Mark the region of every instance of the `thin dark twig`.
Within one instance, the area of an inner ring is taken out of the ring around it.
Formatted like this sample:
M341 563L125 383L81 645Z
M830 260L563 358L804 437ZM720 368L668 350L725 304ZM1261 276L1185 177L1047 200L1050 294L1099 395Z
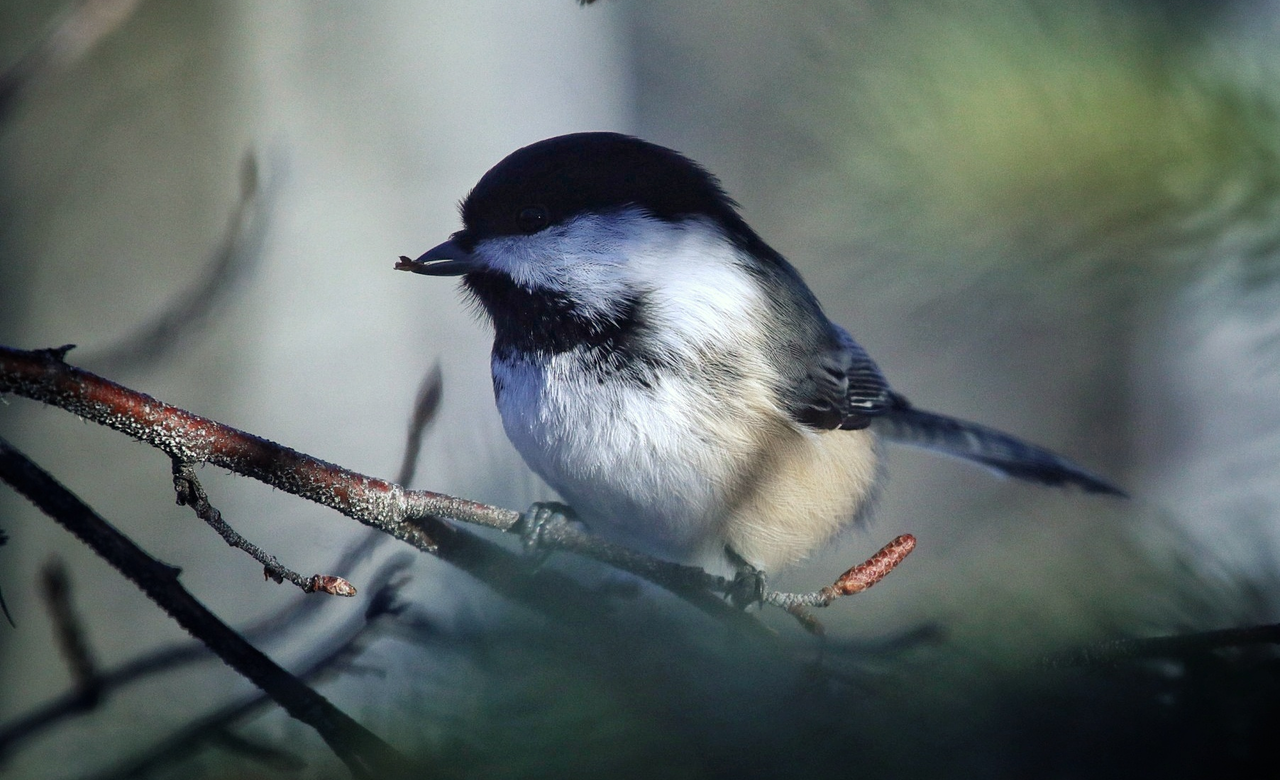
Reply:
M60 559L54 558L47 563L42 572L43 594L55 628L59 648L69 667L80 706L87 710L96 707L101 700L102 692L99 676L81 622L72 605L70 579L64 564Z
M228 545L246 552L264 567L264 576L278 583L288 580L307 593L317 592L347 597L356 595L356 588L343 577L317 574L307 578L281 564L278 559L247 540L226 523L219 510L210 504L205 490L195 475L192 465L173 459L173 479L178 504L190 506L197 515L221 535Z
M201 642L191 641L149 651L112 669L100 672L97 679L100 691L104 697L123 687L150 677L194 663L209 660L212 656L210 649ZM4 760L17 744L46 730L71 717L88 712L78 691L71 691L57 697L16 719L0 725L0 761ZM317 611L325 600L299 599L287 607L263 618L240 632L248 641L267 641L281 634L283 630ZM369 579L373 602L379 601L379 594L391 587L391 579L405 569L409 562L407 556L395 556L379 567ZM359 624L353 629L349 624L326 633L326 638L347 636L340 644L349 644L373 615L366 614L358 617ZM344 567L363 555L374 540L384 538L371 534L344 554L336 564Z
M125 761L106 772L93 776L91 780L122 780L144 776L149 772L186 757L196 746L208 742L211 736L225 731L231 723L241 720L273 701L266 693L257 692L237 702L229 704L182 727L176 732L145 749L143 753ZM333 650L306 667L297 675L303 679L310 679L331 668L354 652L365 635L370 624L366 625Z
M435 418L442 400L442 371L438 361L424 376L418 390L408 431L406 445L401 465L396 482L403 486L409 486L415 473L425 432Z
M16 625L3 598L3 592L0 588L0 610L11 627L16 628ZM8 537L5 531L0 528L0 547L3 547L8 541Z
M239 196L217 248L205 266L204 274L190 288L173 298L162 312L116 344L89 353L84 360L104 372L118 372L149 368L170 355L192 335L208 324L213 316L243 284L257 267L267 230L270 199L262 190L259 166L256 155L251 151L245 153L241 163Z
M1045 665L1052 668L1096 667L1112 665L1125 661L1143 659L1183 657L1225 648L1264 644L1280 644L1280 624L1268 624L1252 627L1227 629L1176 636L1136 639L1124 639L1107 641L1053 656L1045 660Z
M0 439L0 477L136 584L184 628L209 646L221 659L257 685L292 716L313 727L358 778L407 775L408 762L391 747L241 637L193 597L178 581L178 570L151 557L5 440Z

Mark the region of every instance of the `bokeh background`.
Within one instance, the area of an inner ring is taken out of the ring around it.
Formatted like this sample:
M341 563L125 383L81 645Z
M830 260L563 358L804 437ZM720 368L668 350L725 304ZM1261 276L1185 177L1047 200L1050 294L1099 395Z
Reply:
M1251 625L1277 620L1280 480L1280 157L1280 6L1266 0L824 0L802 4L657 0L308 3L8 0L0 9L0 299L0 343L27 349L77 343L68 360L175 404L368 474L395 478L415 394L425 372L439 363L445 395L411 484L518 509L549 496L506 442L490 397L487 331L448 283L392 272L395 257L425 251L457 228L456 204L486 169L518 146L568 131L620 130L681 150L718 174L762 236L797 265L826 305L916 404L998 427L1061 452L1126 486L1134 500L1122 502L1005 482L967 465L895 448L878 517L773 584L813 590L903 531L920 539L911 560L876 589L823 611L825 650L783 617L764 616L794 652L784 659L750 650L667 594L642 587L597 626L566 626L513 605L476 580L320 508L208 467L199 474L231 524L298 571L346 575L363 594L342 604L277 586L174 502L167 458L119 435L19 398L0 405L0 432L159 558L182 567L185 586L290 668L322 667L316 684L344 710L442 771L493 776L806 776L873 771L891 776L1092 776L1249 770L1275 753L1277 666L1266 650L1067 674L1042 668L1045 655L1089 642ZM0 772L15 777L231 775L342 776L343 770L308 730L270 709L204 722L253 690L216 661L200 660L142 676L86 715L66 719L0 754ZM50 559L63 560L96 662L105 671L185 641L181 631L126 582L10 491L0 489L0 589L17 626L0 623L0 729L70 687L38 582ZM603 588L623 589L627 578L558 555L548 562ZM228 732L290 753L257 759L220 736ZM397 613L371 627L365 615L389 598ZM160 750L188 728L201 737Z

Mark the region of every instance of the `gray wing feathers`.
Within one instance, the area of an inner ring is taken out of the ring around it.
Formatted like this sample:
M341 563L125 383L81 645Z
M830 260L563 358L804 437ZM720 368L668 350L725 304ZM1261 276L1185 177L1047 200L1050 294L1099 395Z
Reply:
M919 447L979 463L1002 475L1049 486L1076 486L1088 492L1124 496L1124 492L1106 480L1053 453L996 430L946 416L914 409L906 399L891 391L879 368L847 331L822 317L815 301L807 301L819 316L800 317L794 321L814 328L821 323L830 329L823 332L806 331L803 327L783 329L787 334L802 333L804 341L779 344L780 373L784 378L783 400L792 419L812 428L854 430L870 427L888 441ZM807 354L807 360L795 360L797 354Z
M1050 486L1076 486L1088 492L1125 497L1124 492L1106 480L1051 452L990 428L946 416L914 409L900 396L893 394L894 406L872 421L872 428L887 440L911 446L919 447L976 462L1006 476Z
M876 365L862 347L842 328L836 327L847 361L845 371L847 386L843 399L843 409L845 419L841 427L846 429L866 426L866 419L883 413L891 404L891 393L887 382Z
M792 365L800 365L802 370L788 381L783 394L789 413L796 421L819 430L866 428L872 417L883 412L888 406L891 396L888 385L878 368L861 347L842 329L832 324L823 336L827 343L822 348L804 347L810 352L803 361L788 361Z

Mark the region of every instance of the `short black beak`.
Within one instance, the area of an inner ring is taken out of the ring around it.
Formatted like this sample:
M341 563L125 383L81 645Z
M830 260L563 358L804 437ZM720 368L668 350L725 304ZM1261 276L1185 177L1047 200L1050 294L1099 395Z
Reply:
M403 270L425 275L440 276L458 276L483 269L483 264L462 248L453 240L448 240L429 250L414 261L403 255L395 265L396 270Z

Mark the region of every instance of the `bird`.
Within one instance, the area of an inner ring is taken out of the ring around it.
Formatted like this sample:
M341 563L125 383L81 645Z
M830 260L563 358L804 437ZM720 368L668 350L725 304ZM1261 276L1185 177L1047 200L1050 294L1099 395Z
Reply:
M462 228L415 259L402 255L396 268L430 276L459 276L466 295L492 326L491 383L505 433L528 466L564 499L572 515L595 534L653 556L718 572L751 571L766 575L799 563L848 528L867 524L884 478L882 441L905 443L976 462L1005 477L1123 497L1121 489L1061 456L991 428L916 408L889 385L878 366L846 330L830 320L798 271L749 226L717 178L685 155L635 137L606 131L557 136L517 149L484 174L460 205Z

